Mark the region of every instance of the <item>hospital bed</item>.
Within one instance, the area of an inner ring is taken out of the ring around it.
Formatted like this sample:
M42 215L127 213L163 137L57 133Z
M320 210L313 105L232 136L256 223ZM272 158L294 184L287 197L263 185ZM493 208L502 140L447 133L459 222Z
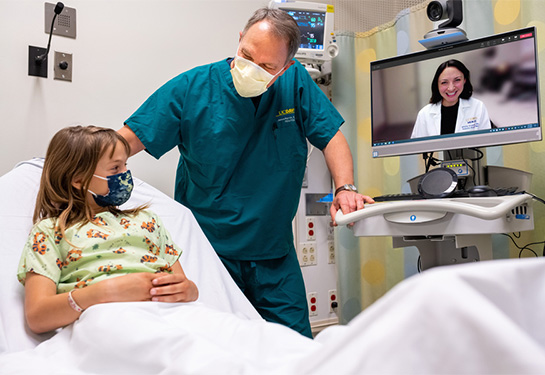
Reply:
M87 309L76 323L54 333L39 336L30 332L24 321L23 302L24 288L17 282L16 271L21 251L32 224L32 213L43 161L34 159L20 164L0 179L0 253L3 269L0 273L0 373L5 374L217 374L364 374L426 374L481 373L532 374L545 373L545 330L541 321L545 308L545 263L543 259L501 260L461 266L438 267L405 280L346 325L327 328L312 341L283 326L264 322L231 279L189 211L148 184L135 178L135 189L127 207L149 202L152 210L159 214L175 240L183 250L181 259L185 272L200 288L199 300L188 305L150 302L101 304Z

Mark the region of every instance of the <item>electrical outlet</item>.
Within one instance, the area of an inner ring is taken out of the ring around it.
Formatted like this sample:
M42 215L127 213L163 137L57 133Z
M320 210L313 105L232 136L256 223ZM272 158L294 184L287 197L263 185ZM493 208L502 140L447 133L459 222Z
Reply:
M329 241L333 241L334 239L334 228L333 221L329 221L328 223L327 230L327 240Z
M327 242L328 252L328 264L335 264L335 250L334 241L329 241Z
M309 316L316 316L318 315L317 302L317 293L315 292L309 292L311 293L307 293L308 304L309 310Z
M317 265L317 256L316 243L309 243L309 265Z
M297 251L297 254L300 266L302 267L307 265L308 261L308 247L305 247L304 244L299 244Z
M317 258L316 243L314 242L299 243L299 248L298 255L299 263L301 267L308 266L317 265Z
M337 312L338 304L338 300L336 288L328 291L329 299L328 304L329 302L329 313L335 313Z
M314 219L310 217L306 217L306 240L309 241L315 241L316 239L316 227Z

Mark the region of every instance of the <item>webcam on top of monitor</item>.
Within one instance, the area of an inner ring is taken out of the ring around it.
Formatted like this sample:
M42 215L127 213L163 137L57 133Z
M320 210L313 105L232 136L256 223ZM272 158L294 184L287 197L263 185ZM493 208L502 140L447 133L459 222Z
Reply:
M458 28L463 19L463 11L462 0L433 0L428 5L426 10L428 18L434 22L444 21L435 29L424 35L424 39L419 41L422 45L428 49L435 48L468 40L467 36L464 30Z

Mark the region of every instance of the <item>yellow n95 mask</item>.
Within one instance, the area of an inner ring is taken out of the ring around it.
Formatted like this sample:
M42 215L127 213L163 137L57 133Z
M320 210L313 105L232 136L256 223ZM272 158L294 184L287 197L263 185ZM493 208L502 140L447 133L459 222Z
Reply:
M282 70L282 69L274 75L271 74L256 64L237 55L234 59L234 67L230 70L233 80L234 86L239 95L246 98L255 97L260 95L267 91L267 86Z

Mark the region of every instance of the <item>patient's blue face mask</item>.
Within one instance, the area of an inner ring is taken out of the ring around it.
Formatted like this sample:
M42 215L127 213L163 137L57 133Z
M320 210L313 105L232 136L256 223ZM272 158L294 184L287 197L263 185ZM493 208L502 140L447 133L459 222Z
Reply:
M105 195L100 195L96 194L90 190L89 191L93 196L96 203L101 207L114 206L119 206L126 202L130 197L134 186L132 176L130 170L105 177L94 175L93 176L107 181L108 183L109 192Z

